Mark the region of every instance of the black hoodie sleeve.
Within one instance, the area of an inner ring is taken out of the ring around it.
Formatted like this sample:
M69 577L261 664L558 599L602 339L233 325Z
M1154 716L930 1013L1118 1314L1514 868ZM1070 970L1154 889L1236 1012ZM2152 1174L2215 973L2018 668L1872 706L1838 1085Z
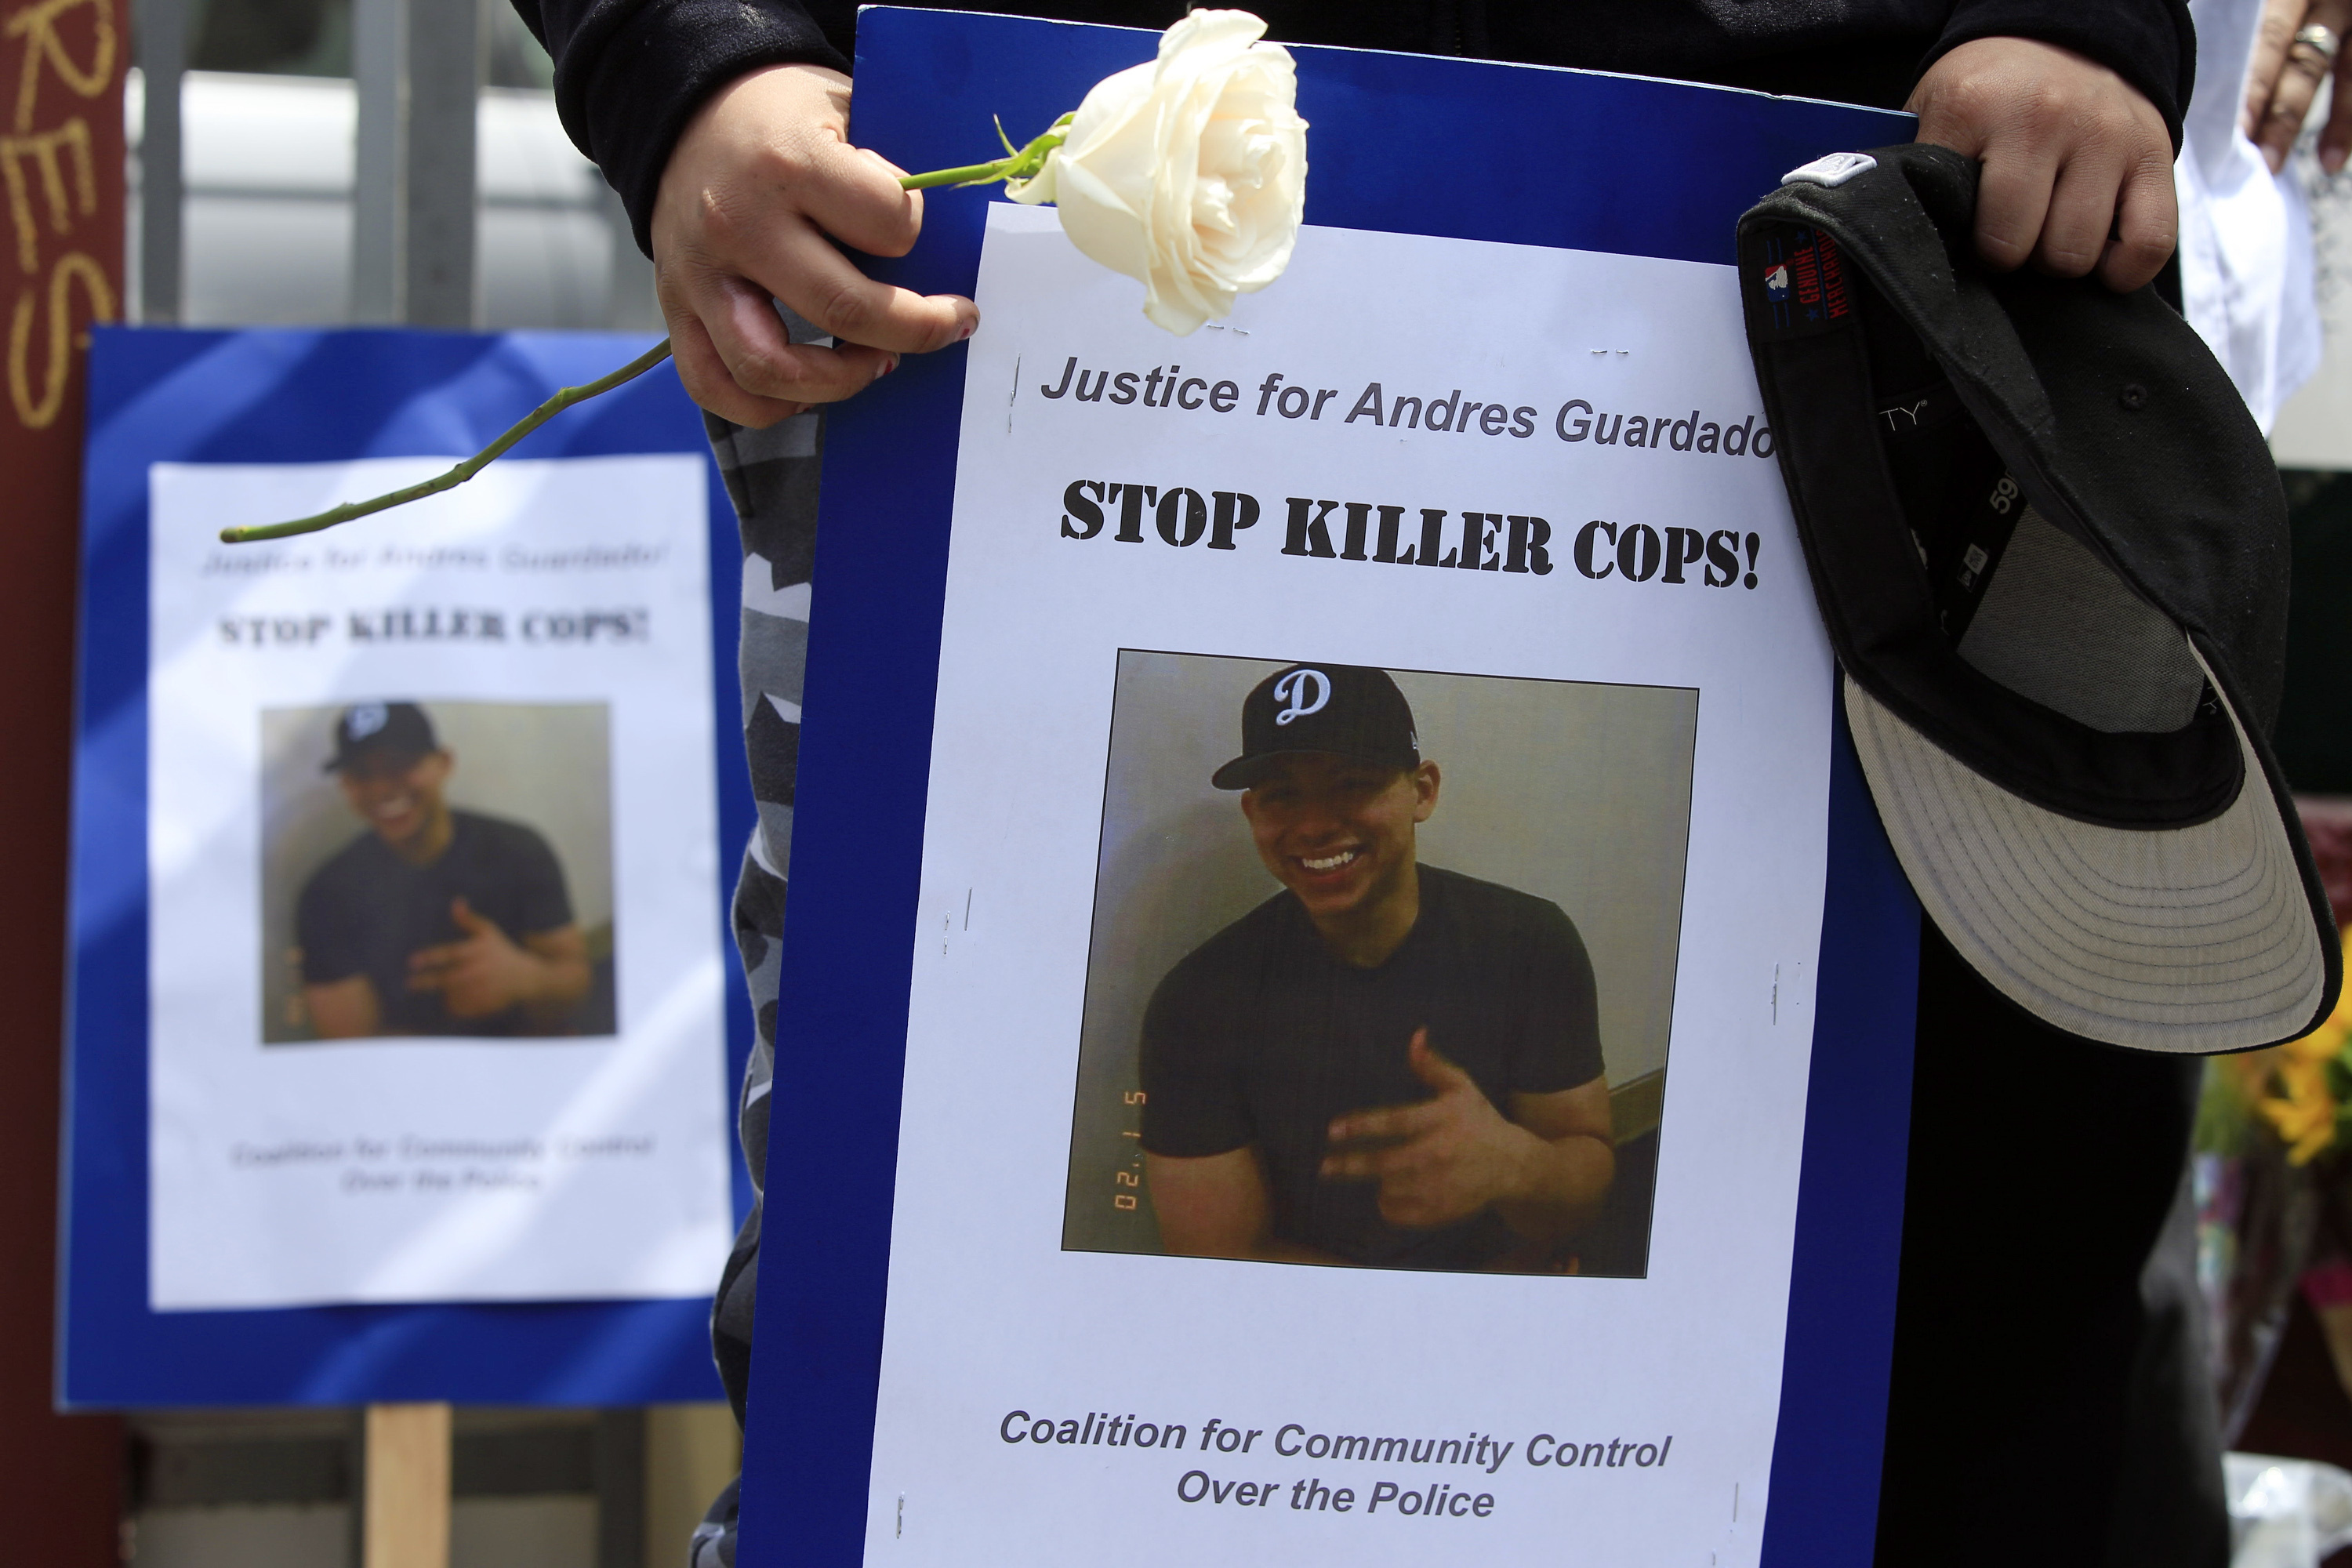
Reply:
M2195 80L2195 37L2187 0L1957 0L1948 21L1922 69L1960 44L1992 37L2020 37L2067 47L2107 67L2144 95L2163 117L2177 153L2181 143L2182 120Z
M796 0L514 0L516 9L552 58L558 114L575 146L600 167L625 204L638 247L650 255L649 223L660 178L676 141L696 109L718 88L752 68L782 63L814 63L846 71L850 63Z

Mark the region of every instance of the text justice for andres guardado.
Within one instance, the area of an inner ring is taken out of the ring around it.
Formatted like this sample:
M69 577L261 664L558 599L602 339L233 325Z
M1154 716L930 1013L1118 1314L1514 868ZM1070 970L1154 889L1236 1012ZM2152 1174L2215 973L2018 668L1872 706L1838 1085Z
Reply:
M1538 1470L1652 1470L1666 1466L1674 1439L1671 1434L1652 1442L1615 1436L1585 1442L1543 1431L1522 1441L1474 1431L1459 1436L1409 1437L1325 1433L1292 1422L1275 1428L1266 1450L1256 1449L1266 1430L1229 1426L1213 1416L1194 1435L1187 1424L1139 1421L1135 1416L1090 1412L1077 1418L1008 1411L997 1431L1003 1443L1046 1452L1067 1446L1199 1453L1208 1457L1176 1478L1176 1496L1185 1503L1265 1510L1286 1496L1291 1510L1398 1517L1486 1518L1496 1512L1497 1499L1478 1485L1514 1459ZM1331 1465L1330 1475L1296 1475L1297 1466L1280 1466L1277 1460L1305 1460ZM1339 1467L1356 1463L1390 1467L1389 1474L1368 1476Z
M1286 384L1285 373L1272 371L1258 385L1252 400L1234 381L1182 376L1181 363L1144 372L1085 369L1075 355L1068 358L1055 381L1037 384L1037 392L1048 400L1111 405L1325 423L1370 429L1404 429L1530 439L1543 422L1561 442L1705 455L1771 457L1772 433L1751 412L1735 425L1727 416L1711 416L1700 410L1601 410L1585 398L1571 396L1549 412L1538 406L1485 400L1455 388L1440 397L1391 394L1379 381L1368 382L1339 412L1343 389Z

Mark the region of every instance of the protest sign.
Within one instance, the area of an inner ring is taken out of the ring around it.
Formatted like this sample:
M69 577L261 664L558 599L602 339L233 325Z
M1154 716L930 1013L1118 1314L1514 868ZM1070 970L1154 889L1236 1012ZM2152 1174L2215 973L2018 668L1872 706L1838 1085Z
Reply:
M92 413L77 828L67 1396L79 1402L629 1399L709 1396L703 1313L734 1224L728 1021L750 1032L726 959L721 868L750 826L727 672L735 616L732 522L691 406L667 374L558 424L473 484L369 524L261 545L222 544L222 527L275 521L434 473L554 386L601 370L624 341L296 332L135 333L101 337Z
M150 831L154 1305L160 1309L370 1301L689 1295L707 1289L729 1241L717 868L703 462L688 453L512 462L371 531L245 546L220 543L219 529L257 516L296 516L428 476L432 458L312 465L159 464L151 469ZM551 999L429 990L417 957L475 943L492 963L526 962L562 932L582 950L572 985ZM372 784L353 775L405 707L429 725L410 744L446 757ZM450 838L424 885L406 855L436 807L452 814ZM363 1017L330 1013L355 984Z
M1139 285L1079 256L1049 214L934 191L921 247L881 274L908 287L974 292L983 323L966 350L917 362L831 417L802 771L769 1189L794 1196L767 1217L744 1499L744 1561L1085 1562L1112 1542L1151 1562L1251 1554L1309 1561L1867 1561L1893 1300L1916 921L1834 725L1832 674L1740 328L1731 225L1786 170L1827 152L1902 139L1899 117L1628 79L1301 47L1299 109L1312 125L1307 227L1283 279L1181 341L1141 318ZM1153 47L1149 34L873 9L862 14L857 138L908 169L955 163L973 125L1040 122ZM1465 1213L1348 1165L1357 1113L1461 1097L1557 1133L1603 1107L1615 1167L1570 1224L1482 1197ZM1413 804L1295 830L1286 749L1407 769ZM1333 960L1321 911L1407 861L1421 889L1412 933L1365 963ZM1269 1217L1234 1228L1218 1205L1236 1191Z

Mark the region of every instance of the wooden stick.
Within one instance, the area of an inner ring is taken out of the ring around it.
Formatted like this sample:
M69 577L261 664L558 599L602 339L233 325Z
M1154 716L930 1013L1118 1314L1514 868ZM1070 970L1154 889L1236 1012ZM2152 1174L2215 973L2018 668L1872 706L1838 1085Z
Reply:
M446 1404L372 1404L365 1410L362 1568L449 1568L452 1467L452 1407Z

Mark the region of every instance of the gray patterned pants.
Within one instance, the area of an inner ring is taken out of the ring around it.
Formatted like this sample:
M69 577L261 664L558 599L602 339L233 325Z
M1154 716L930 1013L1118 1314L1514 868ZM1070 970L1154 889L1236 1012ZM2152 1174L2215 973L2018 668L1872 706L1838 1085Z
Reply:
M744 853L732 905L732 926L757 1022L757 1037L739 1100L739 1133L755 1194L753 1207L730 1252L716 1295L711 1321L714 1357L740 1424L742 1417L749 1375L779 988L779 954L785 895L807 635L824 417L812 412L763 430L748 429L705 414L711 444L738 517L742 548L742 597L740 669L745 741L759 822ZM733 1568L740 1480L719 1496L692 1540L688 1568Z

